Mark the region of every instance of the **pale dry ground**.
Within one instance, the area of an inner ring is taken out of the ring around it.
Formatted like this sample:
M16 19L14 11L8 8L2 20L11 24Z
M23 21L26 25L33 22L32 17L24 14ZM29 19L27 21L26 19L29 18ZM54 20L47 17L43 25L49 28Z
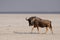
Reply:
M0 14L0 40L60 40L60 14ZM39 17L43 19L47 19L52 21L53 30L54 34L51 34L51 33L50 29L47 34L42 34L45 32L45 28L40 28L40 34L38 34L36 27L33 31L33 33L29 33L31 32L31 28L33 27L29 27L28 23L25 19L27 16L29 18L31 16L35 16Z

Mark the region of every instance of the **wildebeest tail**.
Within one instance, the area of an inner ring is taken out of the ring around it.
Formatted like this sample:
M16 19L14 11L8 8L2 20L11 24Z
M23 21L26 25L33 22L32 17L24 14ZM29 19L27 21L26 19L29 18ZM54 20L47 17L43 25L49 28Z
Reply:
M50 22L50 29L53 35L52 25Z
M52 25L50 21L50 27L52 30Z

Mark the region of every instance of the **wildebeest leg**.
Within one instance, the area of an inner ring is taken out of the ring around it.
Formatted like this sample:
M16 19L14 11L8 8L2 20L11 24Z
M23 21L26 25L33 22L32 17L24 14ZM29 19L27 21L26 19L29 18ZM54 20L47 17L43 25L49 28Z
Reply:
M53 33L52 26L50 22L49 28L51 31L53 35Z
M46 32L45 33L49 32L48 31L48 27L46 27Z
M52 25L50 23L48 26L52 33L53 35Z
M53 33L52 26L50 24L50 27L49 27L53 35Z
M37 27L38 32L39 34L39 27Z
M53 31L51 27L50 29L53 35Z
M34 26L31 31L31 34L32 32L34 28Z

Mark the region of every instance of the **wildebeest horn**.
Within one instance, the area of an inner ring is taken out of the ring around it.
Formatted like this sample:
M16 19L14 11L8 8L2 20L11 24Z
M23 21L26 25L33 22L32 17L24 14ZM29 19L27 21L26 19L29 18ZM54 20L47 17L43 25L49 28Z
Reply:
M27 17L24 19L28 20Z

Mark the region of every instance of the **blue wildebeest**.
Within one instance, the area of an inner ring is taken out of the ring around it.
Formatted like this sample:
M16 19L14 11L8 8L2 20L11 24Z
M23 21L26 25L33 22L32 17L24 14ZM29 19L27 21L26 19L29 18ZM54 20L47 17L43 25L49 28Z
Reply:
M34 28L38 28L37 29L39 33L39 27L43 28L46 27L46 32L44 33L47 33L48 29L49 28L53 34L53 32L51 22L50 20L45 20L35 16L31 16L33 17L29 17L28 19L26 17L27 22L28 20L29 25L29 26L33 26L32 30L30 31L32 32Z

